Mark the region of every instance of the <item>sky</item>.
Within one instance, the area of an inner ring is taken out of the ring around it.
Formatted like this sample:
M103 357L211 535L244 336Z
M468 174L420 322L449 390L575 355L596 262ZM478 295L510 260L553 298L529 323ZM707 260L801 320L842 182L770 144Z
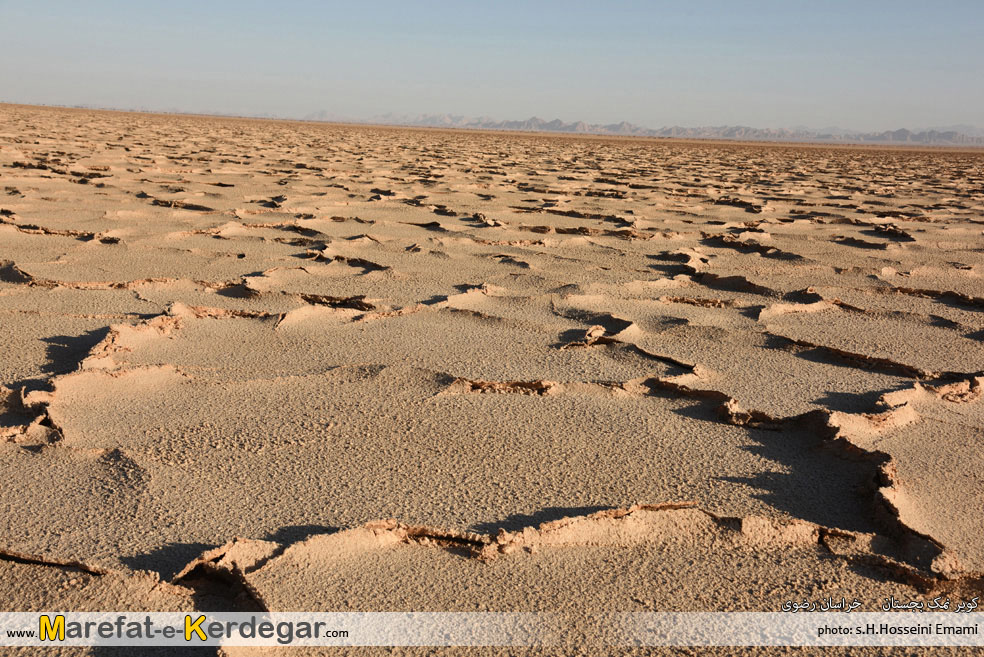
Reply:
M881 130L967 124L984 128L984 4L981 0L925 2L865 0L838 1L539 1L290 1L116 1L0 0L0 101L299 118L322 110L337 118L366 119L381 115L457 114L505 119L545 118L608 124L624 120L647 127L725 125Z

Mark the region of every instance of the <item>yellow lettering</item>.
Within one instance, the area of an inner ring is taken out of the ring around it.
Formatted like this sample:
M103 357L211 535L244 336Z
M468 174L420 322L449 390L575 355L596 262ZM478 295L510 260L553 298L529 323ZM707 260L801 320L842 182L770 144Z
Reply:
M40 637L42 641L53 640L65 641L65 617L62 615L56 615L53 626L49 616L44 615L39 618L40 626Z
M191 616L185 616L185 641L191 641L192 633L195 633L203 641L207 640L206 634L204 632L201 628L201 624L205 621L206 615L202 615L193 622L192 621Z

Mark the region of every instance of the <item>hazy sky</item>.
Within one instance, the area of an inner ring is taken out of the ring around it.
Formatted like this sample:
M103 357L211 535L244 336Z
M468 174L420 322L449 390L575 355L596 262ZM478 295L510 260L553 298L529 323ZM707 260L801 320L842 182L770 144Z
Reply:
M299 116L320 110L358 119L380 114L450 113L513 119L533 116L606 123L625 120L650 127L740 124L759 127L832 126L861 129L911 128L965 123L984 127L984 1L938 2L708 1L643 2L511 1L457 2L179 1L0 1L0 101Z

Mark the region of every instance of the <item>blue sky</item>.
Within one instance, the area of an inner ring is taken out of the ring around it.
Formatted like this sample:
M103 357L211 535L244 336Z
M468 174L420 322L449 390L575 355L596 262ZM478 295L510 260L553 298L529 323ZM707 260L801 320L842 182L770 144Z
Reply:
M311 1L249 2L28 1L0 0L0 101L273 115L300 117L319 110L354 119L383 114L451 113L509 119L533 116L606 123L625 120L650 127L740 124L759 127L836 126L865 130L967 124L984 127L984 2L776 1L577 2L315 2Z

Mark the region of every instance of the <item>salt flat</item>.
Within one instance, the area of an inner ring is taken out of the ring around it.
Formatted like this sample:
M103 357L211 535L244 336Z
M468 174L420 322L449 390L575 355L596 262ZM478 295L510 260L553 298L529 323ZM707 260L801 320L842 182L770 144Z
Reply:
M785 599L856 597L877 611L884 596L978 595L984 571L984 153L685 142L393 128L106 112L0 105L0 567L3 610L131 608L135 609L560 611L582 620L602 611L689 610L776 610Z

